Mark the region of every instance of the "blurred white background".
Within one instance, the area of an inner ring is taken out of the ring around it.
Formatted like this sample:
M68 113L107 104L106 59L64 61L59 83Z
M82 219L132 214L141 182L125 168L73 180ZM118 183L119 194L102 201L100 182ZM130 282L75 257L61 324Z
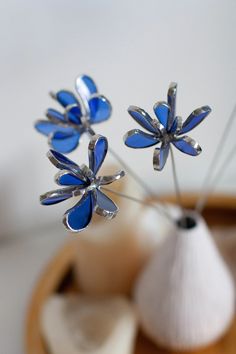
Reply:
M33 123L38 118L42 118L47 107L57 107L48 95L48 91L63 88L72 89L76 75L86 73L92 76L97 83L101 92L110 99L113 105L113 115L110 121L96 127L97 131L107 136L111 145L151 186L153 191L170 192L174 190L169 160L166 170L161 173L153 172L152 159L153 148L135 151L124 146L122 138L126 131L137 126L127 113L126 109L131 104L139 105L151 113L153 104L158 100L165 100L169 81L178 81L178 90L177 113L185 119L191 111L202 105L209 104L213 110L209 118L190 134L199 142L204 152L196 159L175 151L181 187L185 190L199 190L223 127L235 103L236 61L235 33L236 13L236 0L196 0L163 1L153 0L139 1L125 0L113 1L103 0L97 1L93 0L46 0L41 1L23 0L0 1L0 37L1 55L0 59L1 81L1 162L0 211L1 234L8 236L42 227L55 221L60 222L65 205L59 205L48 209L40 206L38 200L39 194L55 188L53 178L55 171L45 156L48 149L45 138L33 130ZM218 189L231 193L236 192L236 161L232 161L228 171ZM69 156L79 162L86 162L87 139L83 139L80 149ZM230 149L235 139L236 124L232 129L231 137L227 143L226 151Z

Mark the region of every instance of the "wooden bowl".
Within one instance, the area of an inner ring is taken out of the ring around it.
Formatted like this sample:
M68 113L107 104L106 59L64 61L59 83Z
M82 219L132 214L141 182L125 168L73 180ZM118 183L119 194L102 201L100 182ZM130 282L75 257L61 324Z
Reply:
M40 332L40 315L42 307L46 299L54 293L66 293L75 291L75 285L73 281L72 265L77 251L76 244L76 238L66 243L46 267L38 281L33 292L27 315L25 339L26 349L26 354L49 354ZM236 197L218 195L210 198L204 212L204 216L210 226L226 226L224 227L236 226ZM236 317L233 325L225 336L215 344L205 349L194 352L198 354L236 354ZM136 343L135 354L164 354L173 353L157 347L140 332ZM185 194L183 200L184 205L189 208L195 206L196 196L191 194ZM172 196L164 198L167 201L174 202L175 198ZM188 354L188 352L183 353Z

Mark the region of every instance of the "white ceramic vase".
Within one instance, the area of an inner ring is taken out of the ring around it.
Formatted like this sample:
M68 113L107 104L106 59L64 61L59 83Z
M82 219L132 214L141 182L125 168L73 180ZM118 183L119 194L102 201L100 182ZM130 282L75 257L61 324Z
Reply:
M193 224L187 229L176 227L176 233L173 237L169 237L155 253L145 267L138 279L135 288L135 299L138 309L143 330L155 342L167 348L178 350L190 350L205 346L217 340L228 328L234 315L235 297L233 280L212 238L210 231L202 218L195 214L189 214Z

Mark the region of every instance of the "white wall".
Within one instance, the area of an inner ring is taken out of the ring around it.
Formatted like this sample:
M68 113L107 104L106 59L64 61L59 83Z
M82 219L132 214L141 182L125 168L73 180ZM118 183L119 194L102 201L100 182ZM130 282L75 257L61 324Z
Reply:
M140 1L124 0L114 1L70 0L64 1L0 0L0 40L1 54L0 58L1 112L1 148L0 223L1 233L7 234L33 227L39 227L53 220L59 220L66 207L64 204L47 209L38 204L38 194L54 188L53 177L55 170L45 158L47 147L45 139L34 131L32 125L36 118L43 117L44 110L53 103L47 94L50 89L72 88L75 76L80 73L87 73L94 77L101 90L113 102L114 112L112 119L96 129L109 138L110 143L152 186L153 190L172 191L172 183L170 162L163 173L154 172L152 166L152 149L135 151L125 147L122 142L122 136L128 130L136 126L126 112L128 105L136 104L150 112L155 101L165 99L170 80L179 82L178 101L178 114L185 118L194 109L207 103L214 109L208 120L190 134L199 141L203 149L202 155L197 158L188 157L176 151L176 157L181 186L186 190L199 188L226 120L235 102L236 62L235 34L236 2L228 0L157 1L153 0ZM223 191L236 192L236 172L234 159L220 187ZM70 156L78 161L85 161L87 140L83 140L83 147ZM235 140L236 124L232 129L226 150L230 148Z

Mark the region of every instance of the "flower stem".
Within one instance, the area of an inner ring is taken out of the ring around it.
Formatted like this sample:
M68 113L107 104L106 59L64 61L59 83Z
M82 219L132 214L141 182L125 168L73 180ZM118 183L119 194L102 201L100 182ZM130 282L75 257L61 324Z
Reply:
M170 150L172 166L173 177L175 189L176 196L177 202L182 212L182 219L181 223L184 228L185 226L185 210L183 206L181 193L179 184L177 174L176 167L173 150L171 146L170 145Z
M116 195L124 198L135 202L152 208L156 210L158 213L163 215L172 223L173 223L173 219L166 210L159 205L155 204L152 202L145 201L129 195L119 192L118 192L106 187L101 187L102 190L112 193Z
M223 148L224 145L231 130L231 126L236 116L236 104L235 104L232 111L226 124L222 135L220 141L217 145L217 147L212 160L210 164L205 177L202 184L199 197L196 204L195 210L201 214L203 210L207 201L208 197L212 190L212 185L215 183L212 180L215 169L219 160L219 156L222 154ZM209 192L209 186L211 186L211 187Z
M211 184L202 196L201 199L197 205L196 210L200 213L202 213L204 209L209 196L214 190L218 184L219 182L225 174L226 170L236 153L236 143L227 155L225 159L222 163L218 169L218 170L213 178L211 178Z
M124 161L111 147L109 147L109 151L112 156L118 161L118 163L122 165L125 170L142 188L149 196L153 194L152 191L147 184L143 182L143 181Z

